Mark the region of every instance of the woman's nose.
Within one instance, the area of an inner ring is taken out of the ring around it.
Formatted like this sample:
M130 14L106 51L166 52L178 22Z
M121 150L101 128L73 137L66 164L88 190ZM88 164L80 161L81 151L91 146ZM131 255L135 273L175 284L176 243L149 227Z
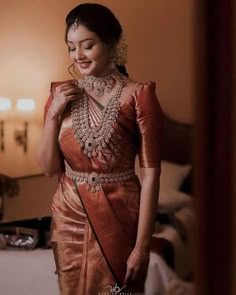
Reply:
M84 55L82 50L78 48L77 48L75 52L75 59L78 60L83 59Z

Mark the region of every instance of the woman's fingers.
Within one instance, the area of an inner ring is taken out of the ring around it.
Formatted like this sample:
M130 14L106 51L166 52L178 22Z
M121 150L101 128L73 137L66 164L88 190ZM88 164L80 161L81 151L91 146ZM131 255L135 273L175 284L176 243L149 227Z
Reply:
M149 262L149 257L136 255L133 250L127 261L127 269L125 279L125 283L128 285L132 284L137 281L140 280L144 280L146 276Z
M57 88L61 91L65 91L69 89L78 89L78 86L76 84L70 83L68 84L62 85Z
M139 264L131 253L131 254L128 259L127 264L127 269L125 279L125 283L128 284L132 281L136 279L137 274L139 270L140 265Z
M78 89L69 88L71 89L66 89L68 90L64 91L64 95L67 96L74 95L78 97L80 94L81 96L81 91L77 88Z
M77 87L78 89L78 86L74 83L68 82L70 83L64 83L56 87L56 89L60 89L58 90L63 89L61 90L73 87Z
M72 95L67 95L67 101L72 101L77 99L78 98L78 94L70 94Z
M132 280L133 274L132 276L133 270L128 267L127 266L127 270L124 282L125 284L129 284L127 283Z
M74 93L79 93L81 92L79 88L74 84L71 83L69 84L62 85L57 87L55 93L57 95L66 95Z
M51 110L52 118L58 117L64 110L69 102L78 98L81 94L81 90L73 83L67 83L62 85L61 85L56 88L53 98L53 102L50 108Z

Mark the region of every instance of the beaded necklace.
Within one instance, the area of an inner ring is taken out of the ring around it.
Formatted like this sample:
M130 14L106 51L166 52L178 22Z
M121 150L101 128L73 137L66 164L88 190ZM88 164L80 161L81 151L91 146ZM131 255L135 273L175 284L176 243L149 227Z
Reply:
M80 82L78 82L79 87L83 90L82 92L83 94L81 98L77 100L72 102L71 112L72 116L72 128L74 132L74 135L83 150L83 153L89 158L96 157L101 150L107 146L114 130L113 126L117 119L120 107L120 103L119 99L128 78L127 78L120 74L112 75L112 77L115 78L117 85L115 93L109 98L105 104L103 109L101 110L101 114L99 122L95 126L91 126L89 120L89 100L91 99Z

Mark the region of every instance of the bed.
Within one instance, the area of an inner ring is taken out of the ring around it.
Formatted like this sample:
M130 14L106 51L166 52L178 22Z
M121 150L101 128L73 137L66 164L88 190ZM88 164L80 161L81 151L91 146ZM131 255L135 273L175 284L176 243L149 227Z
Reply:
M193 209L192 186L192 171L193 125L180 123L173 120L164 115L164 124L162 158L161 166L160 189L158 208L154 233L152 239L152 243L149 267L145 285L145 295L190 295L194 293L193 274L193 239L195 218Z
M53 254L51 249L42 249L38 248L32 251L16 250L0 250L0 267L1 271L0 280L0 294L5 295L11 295L15 294L22 295L59 295L59 290L57 281L57 277L55 274L55 266L53 258Z
M145 295L189 295L193 293L192 274L193 270L192 259L192 246L194 227L194 213L192 207L191 185L192 165L191 153L192 147L193 128L191 125L179 123L164 115L163 150L162 155L159 205L156 218L155 230L152 239L152 247L148 272L145 284ZM21 295L39 295L44 294L59 295L59 291L53 256L52 249L47 249L37 248L33 250L0 250L0 278L1 294L8 295L16 294Z
M0 294L5 295L11 295L15 294L24 295L38 294L59 295L59 289L57 280L57 276L55 273L55 266L52 249L50 243L50 232L51 216L46 216L44 217L40 217L15 221L5 222L0 224L0 290ZM18 245L18 248L14 247L3 247L6 245L6 241L10 244ZM10 238L8 238L4 235L8 233ZM4 240L2 234L7 238Z

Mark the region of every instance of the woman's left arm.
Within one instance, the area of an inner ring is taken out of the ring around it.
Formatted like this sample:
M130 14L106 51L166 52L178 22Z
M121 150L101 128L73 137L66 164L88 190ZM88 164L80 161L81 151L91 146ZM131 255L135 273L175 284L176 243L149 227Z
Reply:
M139 136L140 140L139 149L139 162L141 169L141 174L142 182L141 186L140 203L139 218L136 241L136 244L127 261L127 270L125 280L126 284L129 280L133 281L144 278L146 274L149 261L151 239L154 228L155 218L158 204L159 186L161 155L162 129L162 111L155 93L155 83L149 81L149 83L142 85L136 95L136 106L137 122L139 129Z
M141 255L146 254L144 253L149 253L152 234L153 232L158 203L159 187L160 168L141 168L142 185L140 203L140 208L138 228L136 243L134 250Z
M146 274L149 261L150 247L152 235L154 228L156 214L157 210L159 189L159 184L160 168L141 168L142 185L140 201L140 207L138 229L135 247L134 248L129 257L127 263L127 271L125 281L125 283L143 278Z

